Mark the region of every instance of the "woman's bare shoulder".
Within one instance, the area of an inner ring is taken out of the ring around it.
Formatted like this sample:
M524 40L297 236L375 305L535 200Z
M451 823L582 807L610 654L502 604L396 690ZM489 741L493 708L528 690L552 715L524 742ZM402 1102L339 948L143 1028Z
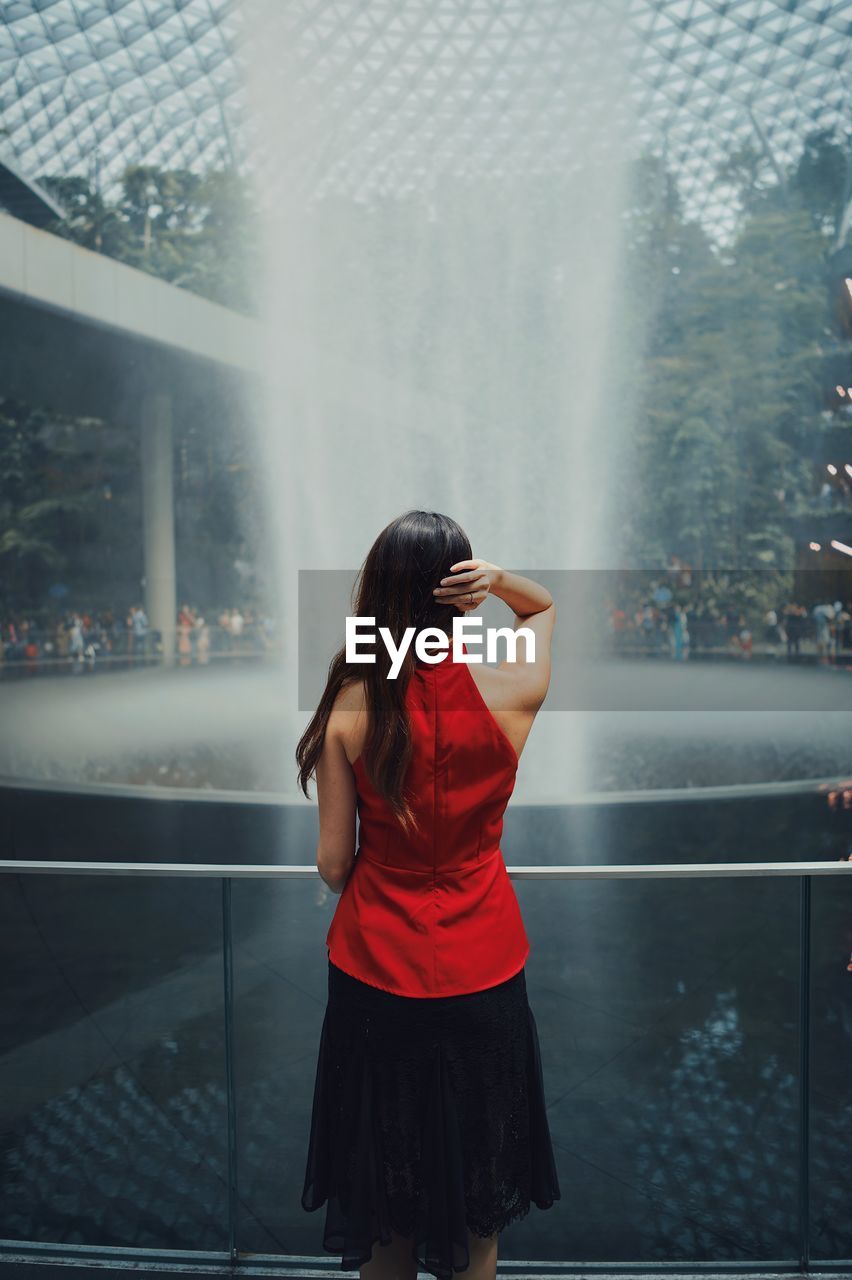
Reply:
M365 683L362 677L354 677L347 680L336 695L332 710L332 714L338 711L350 713L362 710L366 703Z
M539 705L530 705L530 701L511 674L497 667L489 666L483 663L470 665L471 674L482 698L491 714L510 741L519 759L533 724Z
M349 681L338 691L330 713L326 732L338 737L343 744L351 764L357 758L361 751L366 732L366 700L365 685L362 678L356 678Z
M482 664L471 664L470 669L479 690L491 709L504 709L510 713L534 715L544 700L544 694L539 687L533 687L528 672L520 665L515 669L511 666L503 664L497 666Z

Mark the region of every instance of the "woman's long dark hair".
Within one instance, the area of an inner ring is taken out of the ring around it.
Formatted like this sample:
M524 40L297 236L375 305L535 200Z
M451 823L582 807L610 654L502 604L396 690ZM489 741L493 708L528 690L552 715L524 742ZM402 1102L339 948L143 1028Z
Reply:
M375 617L375 630L384 625L398 647L407 628L438 627L451 638L453 619L459 612L453 603L439 602L432 592L456 561L473 558L470 541L456 520L434 511L409 510L388 524L377 537L362 566L354 590L353 615ZM386 646L377 640L375 664L348 664L342 645L330 662L326 687L314 715L296 749L298 781L305 796L320 757L330 714L340 689L357 680L364 681L369 730L363 753L363 764L374 787L386 799L407 832L417 825L403 788L413 746L404 696L416 661L413 642L408 649L396 679L388 679L391 662Z

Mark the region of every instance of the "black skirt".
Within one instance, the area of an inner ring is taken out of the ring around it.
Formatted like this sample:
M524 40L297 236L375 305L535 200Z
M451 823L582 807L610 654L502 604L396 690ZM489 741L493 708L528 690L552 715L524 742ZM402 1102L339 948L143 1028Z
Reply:
M477 992L447 997L406 997L366 984L329 962L327 1005L320 1037L302 1207L311 1213L326 1204L323 1249L341 1255L341 1270L355 1270L371 1258L374 1243L391 1244L391 1230L413 1239L412 1254L420 1268L443 1280L470 1266L467 1231L486 1238L527 1214L532 1203L547 1210L561 1197L546 1113L537 1025L528 1002L524 968L504 983Z

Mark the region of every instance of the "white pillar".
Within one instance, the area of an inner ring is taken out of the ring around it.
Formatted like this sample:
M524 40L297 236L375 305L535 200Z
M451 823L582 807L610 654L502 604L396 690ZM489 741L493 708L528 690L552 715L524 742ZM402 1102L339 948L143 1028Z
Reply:
M162 637L164 666L174 665L177 610L173 485L173 443L171 398L166 392L158 391L143 394L140 419L143 505L145 604L150 628L160 631Z

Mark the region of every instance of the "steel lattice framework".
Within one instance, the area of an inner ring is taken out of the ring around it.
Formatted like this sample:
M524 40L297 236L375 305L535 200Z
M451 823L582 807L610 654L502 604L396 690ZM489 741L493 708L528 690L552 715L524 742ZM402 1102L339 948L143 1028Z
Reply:
M852 139L850 103L851 0L276 0L273 40L289 40L311 90L313 138L333 137L333 145L317 148L316 185L363 193L392 186L412 187L435 165L522 175L557 170L570 162L573 124L580 108L571 88L580 59L606 59L607 49L594 46L595 17L606 11L627 39L616 56L637 138L668 156L688 207L721 233L731 214L713 179L719 163L731 149L749 140L777 165L795 159L806 133L818 126ZM193 167L231 162L244 167L254 155L242 66L246 9L235 0L0 0L0 148L29 176L98 171L107 188L130 162ZM589 104L589 129L599 118Z

